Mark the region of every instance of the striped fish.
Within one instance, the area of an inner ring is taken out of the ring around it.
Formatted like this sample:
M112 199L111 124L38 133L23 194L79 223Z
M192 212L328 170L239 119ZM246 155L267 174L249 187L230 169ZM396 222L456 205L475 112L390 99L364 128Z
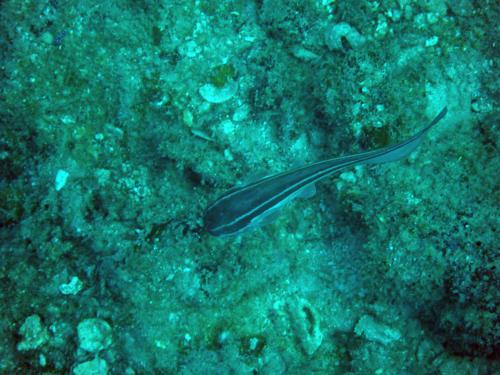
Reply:
M415 135L403 142L384 148L348 156L339 157L318 162L278 174L267 176L243 186L236 187L228 191L207 207L204 216L204 226L209 233L215 236L222 236L235 235L256 227L273 219L282 207L295 198L310 195L314 190L315 183L339 171L351 166L365 164L376 164L396 161L408 156L419 146L427 132L445 116L447 112L446 106L428 125Z

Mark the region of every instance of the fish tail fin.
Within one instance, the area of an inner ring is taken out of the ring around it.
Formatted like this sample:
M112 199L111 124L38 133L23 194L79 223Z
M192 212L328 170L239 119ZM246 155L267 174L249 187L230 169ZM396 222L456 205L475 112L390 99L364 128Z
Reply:
M374 151L373 157L368 158L365 162L369 164L374 164L390 162L399 160L408 156L419 146L428 131L442 119L447 114L447 107L444 107L436 117L425 127L411 138L398 144L380 150Z

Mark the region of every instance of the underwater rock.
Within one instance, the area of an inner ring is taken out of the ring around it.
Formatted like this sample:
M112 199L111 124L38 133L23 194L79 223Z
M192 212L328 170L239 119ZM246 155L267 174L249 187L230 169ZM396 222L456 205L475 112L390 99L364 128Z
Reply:
M107 375L107 362L103 359L99 358L95 358L95 359L78 364L73 370L74 375Z
M478 97L471 100L471 108L472 112L479 113L491 113L494 107L492 103L487 99L484 97Z
M110 325L104 320L96 318L89 319L86 319L79 323L77 328L80 347L82 349L89 352L96 353L110 346L112 342L111 329Z
M35 314L27 317L20 329L19 334L23 336L23 340L17 345L17 350L22 351L30 350L35 349L39 347L45 343L48 339L48 333L47 329L43 326L41 320L39 316Z
M60 169L59 169L56 174L55 181L55 187L56 191L59 191L65 186L69 176L69 174L67 171Z
M401 338L400 332L394 329L375 321L374 318L368 315L364 315L359 321L355 327L354 332L359 336L364 336L368 340L377 342L385 345L398 340Z
M450 9L453 13L461 17L466 17L471 14L473 14L475 10L474 7L474 3L468 0L456 0L452 1L446 2L446 4Z
M345 39L353 49L355 49L361 46L366 42L366 38L362 35L353 27L346 23L340 23L333 26L326 31L325 36L325 41L328 47L332 50L344 50L343 39Z
M299 45L295 45L290 48L293 55L297 58L304 61L309 61L314 60L319 58L320 56L313 52Z
M69 283L64 283L59 286L59 290L62 294L67 295L76 295L83 288L83 284L81 280L76 276L73 276L70 281Z
M203 99L210 103L217 104L222 103L230 99L237 93L238 89L238 85L237 81L230 81L222 87L218 87L212 84L206 84L199 88L199 92Z
M323 339L323 335L320 329L320 322L319 315L316 310L306 299L298 298L292 303L288 303L288 311L293 329L304 352L308 355L312 355L318 349L321 344Z
M232 118L233 121L237 121L236 122L245 120L248 116L250 112L250 108L247 104L243 104L234 111Z

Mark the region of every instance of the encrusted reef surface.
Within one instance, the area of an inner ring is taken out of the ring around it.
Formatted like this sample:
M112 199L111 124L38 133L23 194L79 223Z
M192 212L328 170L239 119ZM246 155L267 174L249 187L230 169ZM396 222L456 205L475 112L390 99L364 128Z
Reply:
M492 374L500 372L498 225L498 119L498 1L441 0L333 1L318 0L120 1L5 0L0 2L0 304L0 373L13 374L439 374ZM410 157L394 163L349 168L317 185L317 195L285 207L277 220L258 229L232 237L212 237L204 231L201 218L206 206L229 188L257 174L281 172L298 165L386 146L409 138L446 106L449 112Z

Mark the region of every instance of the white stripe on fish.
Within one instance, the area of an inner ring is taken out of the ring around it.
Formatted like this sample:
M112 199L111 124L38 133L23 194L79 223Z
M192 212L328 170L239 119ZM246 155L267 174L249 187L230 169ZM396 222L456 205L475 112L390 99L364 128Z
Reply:
M270 220L278 211L284 205L303 193L308 189L314 188L314 184L320 180L332 174L350 166L364 164L374 164L390 162L399 160L411 154L419 145L427 132L445 116L447 112L446 106L426 127L409 139L400 143L384 148L354 155L325 160L285 172L265 177L241 187L235 187L224 194L207 208L204 215L204 224L207 231L211 234L217 236L234 235L258 226Z

